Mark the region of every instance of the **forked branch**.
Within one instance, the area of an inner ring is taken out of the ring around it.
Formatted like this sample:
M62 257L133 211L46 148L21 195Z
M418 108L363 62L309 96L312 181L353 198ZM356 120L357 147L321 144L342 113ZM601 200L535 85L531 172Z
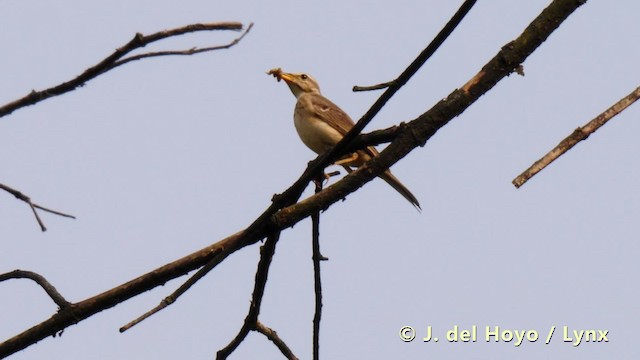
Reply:
M161 31L148 35L137 33L128 43L117 49L110 55L95 65L87 69L73 79L41 91L33 91L21 98L0 107L0 117L6 116L16 110L74 90L100 75L126 63L145 58L172 55L191 55L199 53L229 48L237 44L248 32L252 28L252 23L248 26L241 36L225 45L171 51L151 52L125 57L131 52L161 40L182 35L188 33L207 31L228 30L239 31L243 29L243 24L236 22L223 22L219 23L205 23L193 24L173 29Z
M0 184L0 189L4 190L8 192L18 199L27 203L30 207L40 227L43 232L47 230L36 209L37 209L54 214L60 216L75 219L75 216L67 214L54 210L41 206L37 204L33 203L30 197L17 190L3 184Z
M356 92L361 91L367 91L378 90L387 88L394 91L403 86L410 77L430 58L451 34L472 8L475 4L477 0L466 0L452 17L430 43L414 61L407 68L397 79L382 83L370 86L354 86L352 91Z
M257 331L266 335L289 359L296 359L289 348L277 335L275 331L259 323L258 318L265 289L269 270L271 263L280 234L279 229L270 234L264 244L260 249L260 259L255 277L254 289L249 310L243 325L234 339L225 347L218 351L216 359L221 360L226 359L242 342L251 331Z

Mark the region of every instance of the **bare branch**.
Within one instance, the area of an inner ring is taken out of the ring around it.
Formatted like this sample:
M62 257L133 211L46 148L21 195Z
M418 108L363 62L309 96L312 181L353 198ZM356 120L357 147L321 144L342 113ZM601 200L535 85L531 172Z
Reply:
M386 82L374 85L368 86L359 86L357 85L353 86L352 91L355 92L369 91L378 90L384 89L393 86L397 84L393 81L388 81L390 82Z
M237 39L226 45L192 50L172 52L160 52L135 55L125 59L124 56L135 50L160 40L193 32L223 30L233 30L237 31L242 30L243 26L241 23L233 22L223 22L220 23L193 24L173 29L157 32L149 35L145 35L138 33L128 43L117 49L110 55L95 65L87 69L81 74L74 78L68 81L41 91L33 91L27 95L19 99L0 107L0 118L7 115L18 109L35 104L46 99L72 91L89 81L108 71L128 62L148 57L162 56L167 55L192 55L187 52L191 51L193 54L202 52L228 48L237 44L249 30L251 26Z
M398 89L405 84L414 73L430 58L451 34L475 4L477 0L466 0L460 7L458 10L431 42L405 71L397 79L372 86L354 86L352 91L367 91L388 88L387 92L392 89Z
M640 98L640 86L622 99L582 127L577 128L574 132L561 141L557 146L533 164L526 170L512 181L516 188L520 187L532 177L542 170L552 162L575 146L579 142L587 139L592 134L614 117L624 110Z
M199 48L193 48L185 50L162 51L156 52L151 52L130 56L114 63L110 70L114 68L125 64L132 61L140 60L145 58L165 56L188 56L205 52L227 49L238 44L249 32L252 28L254 24L252 22L240 36L229 43L224 45Z
M4 274L0 274L0 282L2 282L11 279L17 279L24 278L32 280L42 287L52 300L58 305L60 309L64 309L68 308L71 304L59 293L55 287L42 276L34 272L28 271L19 270L15 270Z
M254 290L249 310L242 327L234 339L225 347L217 352L217 360L226 359L239 345L246 337L251 330L255 330L258 322L258 317L265 288L268 276L268 273L273 256L275 252L275 248L281 232L277 230L270 234L260 250L261 255L255 277Z
M266 326L259 321L256 322L255 330L263 334L277 346L285 357L290 360L298 360L298 359L286 344L278 335L274 330Z
M392 126L386 129L375 130L369 133L364 133L357 136L349 146L345 149L344 154L347 154L364 148L368 146L373 146L385 143L388 143L394 140L406 125L403 121L400 124Z
M43 232L47 230L43 222L39 216L36 210L37 209L51 213L57 215L64 217L75 219L75 216L63 213L58 211L52 210L34 203L31 201L30 197L17 190L3 184L0 184L0 189L4 190L8 192L18 199L23 201L27 203L30 207L40 227Z
M447 33L454 30L459 23L473 6L477 0L466 0L459 9L436 37L397 78L389 83L392 84L376 101L339 143L319 158L327 158L333 161L337 155L346 148L351 141L355 138L400 88L406 84L409 80L424 64L444 41L448 35Z
M161 301L159 305L149 311L138 318L127 324L119 329L120 332L124 332L149 317L162 310L172 304L193 285L227 257L221 253L219 256L215 256L202 267L173 293Z
M319 360L319 344L320 324L322 312L322 290L320 266L320 262L327 259L320 252L319 234L320 212L318 211L311 215L312 221L312 256L314 272L315 311L313 322L313 360ZM315 192L316 194L322 191L322 179L320 179L315 181Z

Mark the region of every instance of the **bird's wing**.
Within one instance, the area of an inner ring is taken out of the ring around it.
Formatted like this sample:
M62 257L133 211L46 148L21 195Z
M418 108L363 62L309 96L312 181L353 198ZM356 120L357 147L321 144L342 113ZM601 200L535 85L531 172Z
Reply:
M345 112L332 102L326 98L320 95L318 95L311 98L314 113L332 127L343 135L344 135L354 126L354 122Z
M315 114L327 122L330 126L338 131L344 136L354 125L353 120L340 108L335 104L323 96L319 95L312 97L312 103ZM375 147L369 146L364 150L369 156L374 157L378 155L379 153Z

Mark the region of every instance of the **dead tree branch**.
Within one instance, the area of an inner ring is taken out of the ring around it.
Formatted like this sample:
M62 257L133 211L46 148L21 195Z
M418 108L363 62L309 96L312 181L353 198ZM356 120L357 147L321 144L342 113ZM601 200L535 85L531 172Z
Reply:
M218 23L193 24L173 29L161 31L148 35L137 33L128 43L117 49L110 55L95 65L89 68L73 79L41 91L33 91L21 98L0 107L0 117L10 114L16 110L74 90L100 75L126 63L145 58L172 55L191 55L203 52L229 48L237 44L251 28L251 23L241 36L226 45L201 48L194 48L187 50L175 51L153 52L124 57L133 51L144 47L152 43L165 39L189 33L206 31L225 30L239 31L243 29L243 24L235 22L222 22Z
M353 141L340 156L362 149L366 148L368 146L373 146L393 141L398 135L402 128L406 126L405 122L401 122L400 124L392 126L386 129L375 130L368 133L363 133L357 136Z
M224 45L214 46L199 48L195 47L190 49L184 50L163 51L146 53L130 56L114 63L114 65L109 70L132 61L140 60L145 58L165 56L188 56L200 53L218 50L227 49L236 45L246 36L253 27L253 23L250 23L244 32L238 37L229 43Z
M59 307L61 309L67 308L70 304L57 290L53 285L42 276L34 272L28 271L19 270L15 270L8 273L0 274L0 282L2 282L11 279L18 279L22 278L31 279L43 288L43 289L49 296Z
M464 2L453 16L431 42L406 70L397 79L382 83L370 86L354 86L352 91L356 92L361 91L366 91L377 90L386 88L393 89L402 87L406 82L437 50L451 34L464 18L475 4L477 0L468 0ZM405 78L406 74L409 76Z
M275 231L269 235L260 250L260 259L255 277L254 290L249 310L242 327L234 339L225 347L217 352L217 360L225 360L242 342L251 330L257 330L258 324L258 317L268 277L268 273L270 266L281 231Z
M534 163L526 170L514 179L512 182L516 188L519 188L531 178L559 157L571 149L581 141L585 140L593 133L640 98L640 86L628 95L583 126L578 128L571 134L564 139L553 149Z
M298 360L298 359L286 344L278 335L275 331L261 323L259 320L256 324L255 330L263 334L277 346L285 357L290 360Z
M246 229L197 252L148 273L115 288L71 306L73 312L60 311L47 320L0 344L0 357L12 354L69 326L77 323L96 313L114 306L130 298L205 265L210 261L220 261L241 248L254 244L269 235L292 226L316 211L325 209L352 193L419 146L423 146L437 131L461 113L526 60L528 56L546 40L550 34L579 7L584 4L585 0L554 0L524 31L517 39L507 44L471 80L404 127L390 145L376 157L335 184L302 201L295 203L310 180L320 173L331 160L345 149L367 121L362 121L332 150L313 161L298 180L282 194L274 196L272 205ZM394 88L388 88L362 119L367 120L377 113L388 99L387 93ZM414 72L407 70L403 74L410 74Z
M312 256L314 272L315 313L313 320L313 360L319 360L319 342L320 326L322 311L322 294L321 271L320 264L322 260L327 260L320 252L319 230L320 218L320 212L318 210L311 216L312 220ZM315 181L315 194L321 192L323 187L322 182L323 179L319 179Z
M160 304L136 319L127 324L119 329L120 332L124 332L156 313L162 310L172 304L193 285L227 257L225 256L215 256L203 266L192 276L175 291L170 295L161 301Z
M7 186L3 184L0 184L0 189L4 190L8 192L18 199L23 201L29 205L40 227L43 232L48 230L41 219L38 214L37 209L57 215L64 217L75 219L75 216L67 214L44 207L34 203L31 201L30 197L17 190Z

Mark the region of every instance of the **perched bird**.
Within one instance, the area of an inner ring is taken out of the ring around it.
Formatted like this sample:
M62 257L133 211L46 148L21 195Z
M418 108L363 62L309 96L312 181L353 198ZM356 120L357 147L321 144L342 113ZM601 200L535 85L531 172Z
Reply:
M340 108L321 94L319 86L316 80L308 74L300 73L284 73L279 69L269 70L268 74L285 81L297 100L294 112L294 124L299 135L304 144L318 154L322 154L339 142L354 125L353 120ZM348 154L333 164L343 166L347 172L353 171L352 167L358 167L371 158L377 156L378 152L372 145L363 150ZM421 211L419 202L413 194L387 169L380 177L390 185L414 206Z

